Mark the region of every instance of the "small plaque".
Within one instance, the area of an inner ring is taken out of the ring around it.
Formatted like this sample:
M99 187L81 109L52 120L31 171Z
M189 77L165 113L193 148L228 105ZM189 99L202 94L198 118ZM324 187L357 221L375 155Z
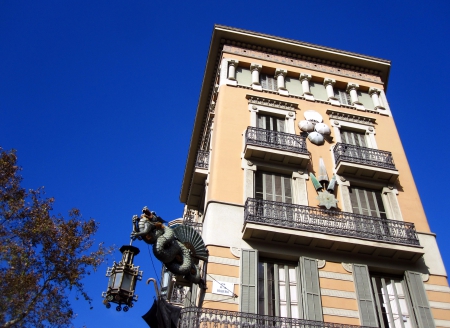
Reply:
M214 294L225 295L230 296L234 296L234 284L229 282L227 282L213 281L212 292Z

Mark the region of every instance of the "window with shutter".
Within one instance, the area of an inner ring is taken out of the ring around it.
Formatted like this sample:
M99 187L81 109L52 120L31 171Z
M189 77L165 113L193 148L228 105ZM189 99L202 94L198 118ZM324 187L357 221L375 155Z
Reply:
M285 132L285 118L281 118L268 115L260 114L258 114L258 118L257 127L273 131Z
M250 86L251 86L252 82L252 77L250 69L245 68L241 67L238 67L236 70L236 80L237 80L239 85Z
M314 96L315 99L326 100L324 101L328 100L328 94L327 94L325 86L321 83L313 82L310 81L309 83L311 92Z
M274 77L266 74L262 74L260 75L261 85L263 89L276 91L278 90L277 81Z
M431 312L430 307L423 283L421 274L416 272L406 271L405 275L407 283L407 287L412 301L412 305L417 323L419 328L434 328L435 326L434 320Z
M361 91L357 91L359 103L360 101L366 109L373 109L374 107L373 101L370 95L366 92Z
M352 105L351 99L349 94L345 91L344 90L340 90L334 89L335 97L339 100L341 104L348 105Z
M287 203L292 204L292 194L291 177L283 175L272 173L257 171L255 175L255 198L267 200Z
M285 80L286 89L288 90L290 94L299 96L303 95L303 91L301 83L299 79L297 78L286 77Z
M375 304L371 287L369 273L368 269L366 265L353 264L353 272L356 289L359 310L361 323L362 325L372 327L378 327L378 323L376 315Z
M258 313L271 316L277 316L293 318L301 318L301 308L300 293L299 274L297 265L286 263L275 263L269 260L261 259L258 265Z
M340 129L341 140L343 144L344 143L362 147L367 147L365 132L361 132L345 130L346 129Z
M357 187L353 186L349 188L350 198L352 206L353 212L354 213L385 219L387 219L385 208L382 200L380 191Z
M247 249L242 249L241 254L241 268L240 277L241 281L240 302L240 311L248 313L257 313L257 280L258 254L257 250Z
M323 321L322 307L321 302L320 290L318 273L317 260L309 258L303 257L300 259L302 291L303 296L303 300L304 318L310 320Z

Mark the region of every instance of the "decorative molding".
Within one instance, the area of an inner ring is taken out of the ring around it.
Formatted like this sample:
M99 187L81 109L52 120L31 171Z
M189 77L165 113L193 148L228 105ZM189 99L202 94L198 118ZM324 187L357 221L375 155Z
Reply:
M425 290L430 291L441 292L446 293L450 293L450 287L438 285L426 284L424 284L425 288Z
M323 307L323 314L326 315L330 315L343 317L358 318L359 318L359 313L358 311L342 309L334 308Z
M429 279L429 274L422 274L422 280L423 282L427 282Z
M238 298L235 298L231 296L220 295L216 294L209 293L205 293L204 301L211 301L218 302L235 304L239 304Z
M323 296L327 296L343 298L350 299L356 299L356 294L355 292L351 292L338 290L321 288L321 295Z
M326 261L324 260L317 260L318 269L321 269L325 267L326 263Z
M240 55L261 60L283 64L296 67L328 73L330 74L343 76L368 81L379 83L381 84L382 82L378 71L374 71L370 69L355 66L308 56L297 54L288 53L264 47L227 40L224 40L223 52Z
M370 125L374 125L377 119L369 117L355 114L347 113L335 110L327 110L325 113L329 115L330 119L336 119L348 122L363 124Z
M377 88L371 87L370 87L368 92L371 97L372 95L372 94L376 93L378 96L381 92L381 90Z
M331 84L333 86L335 84L336 80L329 78L325 78L323 84L325 86L329 84Z
M233 59L228 61L229 65L236 67L238 66L239 62L240 61L236 60Z
M346 91L348 92L353 89L356 90L358 90L359 86L359 84L353 83L348 83L347 86Z
M240 258L241 256L241 249L236 247L230 247L230 251L235 257ZM247 163L249 166L253 166L253 163L251 161L247 161Z
M450 310L450 303L441 302L433 301L429 301L430 307L438 309L441 309Z
M254 70L258 70L256 71L260 72L262 68L262 65L254 63L251 63L250 67L250 71L253 72Z
M274 77L276 78L280 75L282 75L284 77L286 76L287 72L288 71L283 69L277 68L275 72L275 73Z
M319 277L321 278L325 278L339 280L349 281L353 281L353 276L349 274L345 274L332 272L324 271L319 271Z
M208 262L211 263L221 264L235 266L240 266L240 260L233 259L220 257L214 256L209 256L208 258Z
M353 273L353 267L351 263L346 263L342 262L342 264L341 262L342 266L347 272L352 273Z
M248 99L248 103L251 104L259 105L277 108L287 110L294 110L298 109L298 104L290 102L273 99L268 98L255 95L247 94L246 97Z
M214 274L208 274L207 279L207 281L214 281L213 278L216 280L220 281L233 283L236 284L240 284L240 279L237 277L232 277L220 275Z

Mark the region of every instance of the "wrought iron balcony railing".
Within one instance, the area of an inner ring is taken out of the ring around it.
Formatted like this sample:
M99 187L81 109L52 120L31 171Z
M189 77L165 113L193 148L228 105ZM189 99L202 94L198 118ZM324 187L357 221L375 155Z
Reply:
M336 144L333 150L336 163L336 166L340 161L345 161L360 164L374 166L383 168L387 169L391 169L396 170L395 166L391 152L353 145L349 144L341 143L336 143Z
M195 167L198 168L204 169L208 169L209 165L209 151L207 151L199 150L197 156Z
M179 328L263 328L349 328L366 328L361 326L346 324L332 323L300 319L279 317L230 311L209 309L189 307L181 310L180 319L178 325Z
M313 207L278 202L248 198L245 204L245 222L258 223L300 230L316 232L348 237L354 237L364 239L397 243L418 246L420 245L416 232L414 224L412 223L394 220L390 220L347 212L329 210Z
M294 134L287 133L269 130L260 128L252 127L248 127L246 133L246 144L268 147L276 149L285 150L298 153L304 154L308 154L306 144L306 140L304 137Z

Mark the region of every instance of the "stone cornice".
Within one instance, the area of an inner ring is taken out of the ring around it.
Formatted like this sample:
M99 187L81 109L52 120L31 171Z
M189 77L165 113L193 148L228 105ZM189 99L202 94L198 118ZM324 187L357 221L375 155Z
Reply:
M364 124L369 125L373 125L376 123L376 119L370 117L348 113L343 112L335 110L327 110L325 113L329 115L330 119L336 119L348 122Z
M261 60L284 64L291 66L313 70L353 78L382 84L383 83L379 75L380 72L360 67L352 66L318 58L315 58L298 54L288 53L264 47L227 40L223 40L224 44L223 48L223 52L240 55Z
M291 102L290 102L279 100L263 97L257 95L247 94L246 97L248 99L248 103L251 104L265 106L277 108L287 110L294 110L298 109L298 104Z

